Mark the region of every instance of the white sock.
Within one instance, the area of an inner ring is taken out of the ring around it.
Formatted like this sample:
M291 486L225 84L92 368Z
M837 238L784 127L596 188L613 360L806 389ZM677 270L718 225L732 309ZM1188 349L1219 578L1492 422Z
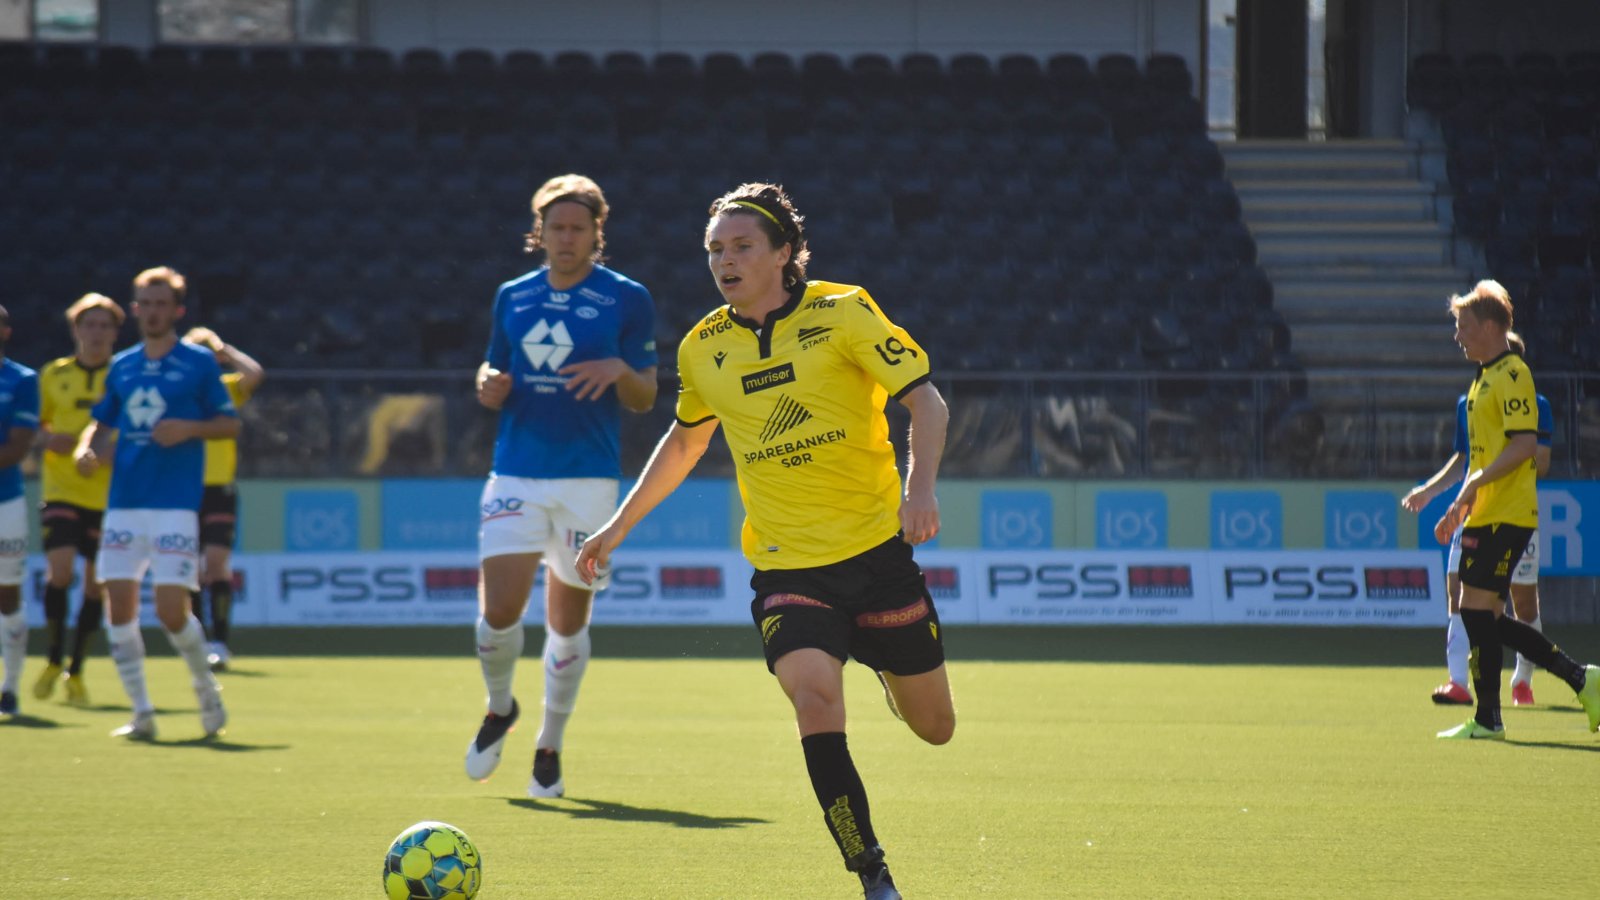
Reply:
M504 630L493 630L481 616L476 625L476 644L487 692L488 710L498 715L509 715L513 705L512 685L516 664L524 649L524 626L519 622Z
M541 730L536 740L536 748L561 750L564 738L564 729L574 709L582 679L591 654L591 643L588 627L567 638L547 629L543 655L545 676L544 717Z
M26 658L26 646L28 631L25 612L21 608L9 615L0 615L0 656L3 656L3 683L0 690L16 694Z
M1534 667L1533 663L1519 653L1512 679L1513 684L1530 682ZM1536 616L1531 622L1526 623L1533 629L1542 633L1541 618Z
M123 625L112 625L107 630L111 653L124 688L131 702L135 714L152 712L154 708L150 700L146 684L144 666L145 648L138 622L134 621Z
M1464 686L1470 685L1469 665L1470 643L1459 612L1450 617L1447 633L1447 664L1450 680Z
M176 652L181 656L191 672L192 681L197 687L214 685L216 679L210 670L206 651L204 629L191 612L186 618L184 626L177 632L166 632L168 638Z

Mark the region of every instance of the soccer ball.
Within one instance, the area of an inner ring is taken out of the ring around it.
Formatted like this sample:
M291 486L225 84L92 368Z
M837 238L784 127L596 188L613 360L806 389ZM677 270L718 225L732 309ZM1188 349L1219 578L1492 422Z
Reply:
M408 828L395 838L387 852L383 872L384 889L391 900L441 900L447 898L474 898L482 884L482 866L478 851L465 833L451 825L435 821L423 821Z

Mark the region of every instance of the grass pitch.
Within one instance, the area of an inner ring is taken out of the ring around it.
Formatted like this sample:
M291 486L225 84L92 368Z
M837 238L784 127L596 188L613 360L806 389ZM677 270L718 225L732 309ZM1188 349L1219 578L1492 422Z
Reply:
M151 690L160 710L160 742L134 745L107 737L128 715L110 660L95 658L87 671L94 707L82 711L30 696L42 660L30 656L20 719L0 725L0 781L9 835L2 895L66 897L380 897L382 856L392 836L421 819L448 820L471 835L485 858L484 897L669 898L859 898L820 822L786 704L744 632L598 630L581 706L568 731L564 765L568 797L548 802L524 797L541 693L537 658L523 660L517 690L527 712L493 781L478 785L462 774L462 754L481 714L481 685L467 629L241 634L236 670L223 676L232 721L224 739L204 742L182 665L149 633ZM874 678L858 665L848 670L851 746L869 791L874 820L907 897L1448 897L1593 897L1600 791L1600 746L1566 687L1541 672L1534 681L1539 707L1507 710L1508 743L1460 745L1432 736L1469 713L1428 703L1443 634L1417 632L1106 628L975 630L949 638L960 725L950 746L926 747L886 713ZM1597 658L1600 632L1571 628L1559 636L1579 658Z

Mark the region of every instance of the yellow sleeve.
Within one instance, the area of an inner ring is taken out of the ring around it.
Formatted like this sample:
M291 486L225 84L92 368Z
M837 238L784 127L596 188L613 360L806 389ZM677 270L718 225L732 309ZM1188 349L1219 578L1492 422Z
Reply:
M1501 412L1504 431L1507 436L1526 433L1538 434L1538 415L1535 384L1531 373L1519 359L1508 371L1509 380L1500 380L1499 384L1504 391L1501 401L1502 407Z
M222 375L222 380L232 402L236 409L246 403L252 397L253 392L245 387L243 374L236 372L229 372Z
M41 425L53 431L52 424L54 420L55 408L53 398L54 392L49 389L49 379L54 370L54 366L48 366L40 372L39 383L40 402L39 419Z
M692 375L690 340L694 335L692 329L680 344L678 352L678 368L680 380L680 388L676 402L675 415L679 423L686 426L696 426L716 417L694 386Z
M857 362L894 397L898 398L908 389L925 380L930 372L930 362L926 352L906 331L890 321L864 289L859 289L858 300L851 301L840 317L847 323L850 350Z

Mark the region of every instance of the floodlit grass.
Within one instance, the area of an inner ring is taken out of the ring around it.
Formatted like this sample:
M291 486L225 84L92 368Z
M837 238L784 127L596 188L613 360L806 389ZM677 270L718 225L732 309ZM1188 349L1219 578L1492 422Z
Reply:
M1468 714L1428 704L1441 635L1255 630L1023 629L952 638L952 674L961 722L950 746L927 747L888 715L873 677L858 665L849 670L850 738L895 875L909 898L1028 897L1593 897L1600 790L1600 746L1565 687L1542 672L1534 681L1540 707L1505 710L1510 742L1460 745L1432 737ZM485 897L684 898L861 896L826 838L785 703L741 630L718 652L676 657L672 630L613 640L601 629L579 712L567 732L566 799L534 802L523 794L537 723L539 664L526 659L518 677L525 714L500 772L486 785L465 779L461 755L481 713L481 686L467 631L442 633L433 647L459 656L293 656L299 638L260 642L244 635L237 670L224 676L232 723L223 740L204 742L182 665L149 633L151 690L160 709L161 742L129 745L106 736L128 716L110 660L94 659L88 674L95 707L81 711L30 697L41 660L30 656L21 719L0 726L8 862L0 895L66 897L382 897L379 869L389 839L420 819L448 820L473 837L485 859ZM337 639L382 652L383 634L347 632ZM1566 638L1581 657L1595 645L1593 629ZM986 661L1011 646L1024 661ZM1275 665L1244 664L1252 646ZM1400 664L1372 664L1385 651Z

